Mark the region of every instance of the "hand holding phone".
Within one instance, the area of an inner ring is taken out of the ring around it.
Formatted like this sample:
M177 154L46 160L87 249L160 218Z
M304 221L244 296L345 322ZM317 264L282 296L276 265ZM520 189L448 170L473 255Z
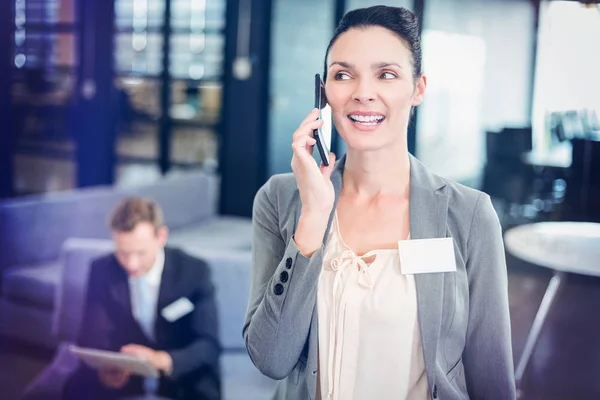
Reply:
M310 257L322 244L322 238L325 233L335 198L335 194L331 178L335 161L335 155L329 151L331 133L331 115L329 106L321 107L321 98L326 106L324 94L324 87L318 74L314 82L318 82L319 93L315 105L317 105L308 115L294 133L292 145L293 153L291 165L297 184L302 205L301 212L294 238L299 251L303 256ZM313 157L313 149L316 144L322 160L322 165L318 166Z

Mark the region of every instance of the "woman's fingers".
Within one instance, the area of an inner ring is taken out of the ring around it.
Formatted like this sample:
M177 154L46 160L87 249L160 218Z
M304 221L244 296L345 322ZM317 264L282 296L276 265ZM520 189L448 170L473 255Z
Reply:
M320 114L320 110L316 108L314 108L300 124L300 126L301 126L308 122L316 120L318 118Z
M312 136L313 134L313 130L319 128L323 125L323 121L319 119L313 119L315 120L310 120L303 122L295 132L294 132L292 140L296 140L299 136L306 135Z
M306 166L310 163L316 164L313 158L313 152L316 141L314 137L313 131L320 128L323 124L322 120L318 119L319 115L319 110L315 108L311 111L298 128L293 134L292 145L294 156L292 160L292 168L294 169L302 165Z
M326 166L322 163L321 162L320 169L320 170L322 174L325 178L330 179L330 177L335 165L336 156L332 151L329 155L329 164L330 165Z
M314 120L316 121L311 121L299 127L297 131L293 134L292 141L294 141L300 137L303 136L308 136L313 137L313 132L315 129L319 129L323 124L323 120Z
M292 143L292 148L295 155L304 159L307 157L312 158L313 151L313 147L316 143L316 140L314 138L307 136L302 136Z

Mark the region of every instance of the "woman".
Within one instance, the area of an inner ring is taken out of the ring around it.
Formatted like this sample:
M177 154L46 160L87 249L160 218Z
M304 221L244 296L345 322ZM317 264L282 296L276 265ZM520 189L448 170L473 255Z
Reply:
M346 13L328 47L325 64L326 92L337 130L347 144L347 155L336 163L331 153L329 167L317 166L312 156L312 130L321 126L316 109L311 112L293 135L292 173L272 177L257 193L254 206L253 280L243 334L250 357L263 374L281 381L277 397L285 399L515 399L507 292L507 278L500 224L487 195L434 175L407 152L407 129L412 110L423 100L427 79L421 74L421 54L417 21L413 14L402 8L378 6ZM420 265L432 255L449 250L452 256L440 259L440 265ZM406 256L414 243L425 243L425 250L416 250L416 261ZM413 239L452 238L440 241L413 241Z

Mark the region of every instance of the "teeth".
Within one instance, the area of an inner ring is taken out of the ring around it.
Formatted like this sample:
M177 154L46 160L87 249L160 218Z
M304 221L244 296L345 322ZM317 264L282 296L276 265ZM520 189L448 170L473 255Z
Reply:
M383 116L370 116L354 115L350 115L350 117L353 121L357 122L366 123L373 123L381 121L383 118Z

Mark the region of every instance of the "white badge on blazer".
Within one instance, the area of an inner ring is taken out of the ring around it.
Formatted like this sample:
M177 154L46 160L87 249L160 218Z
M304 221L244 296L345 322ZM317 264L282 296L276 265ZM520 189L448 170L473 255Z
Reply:
M402 274L408 274L432 273L447 272L456 272L456 265L453 242L453 238L435 238L433 239L425 239L407 240L399 241L398 244Z
M194 305L187 297L182 297L177 300L162 309L161 314L168 322L173 322L179 319L185 315L189 313L194 310Z

